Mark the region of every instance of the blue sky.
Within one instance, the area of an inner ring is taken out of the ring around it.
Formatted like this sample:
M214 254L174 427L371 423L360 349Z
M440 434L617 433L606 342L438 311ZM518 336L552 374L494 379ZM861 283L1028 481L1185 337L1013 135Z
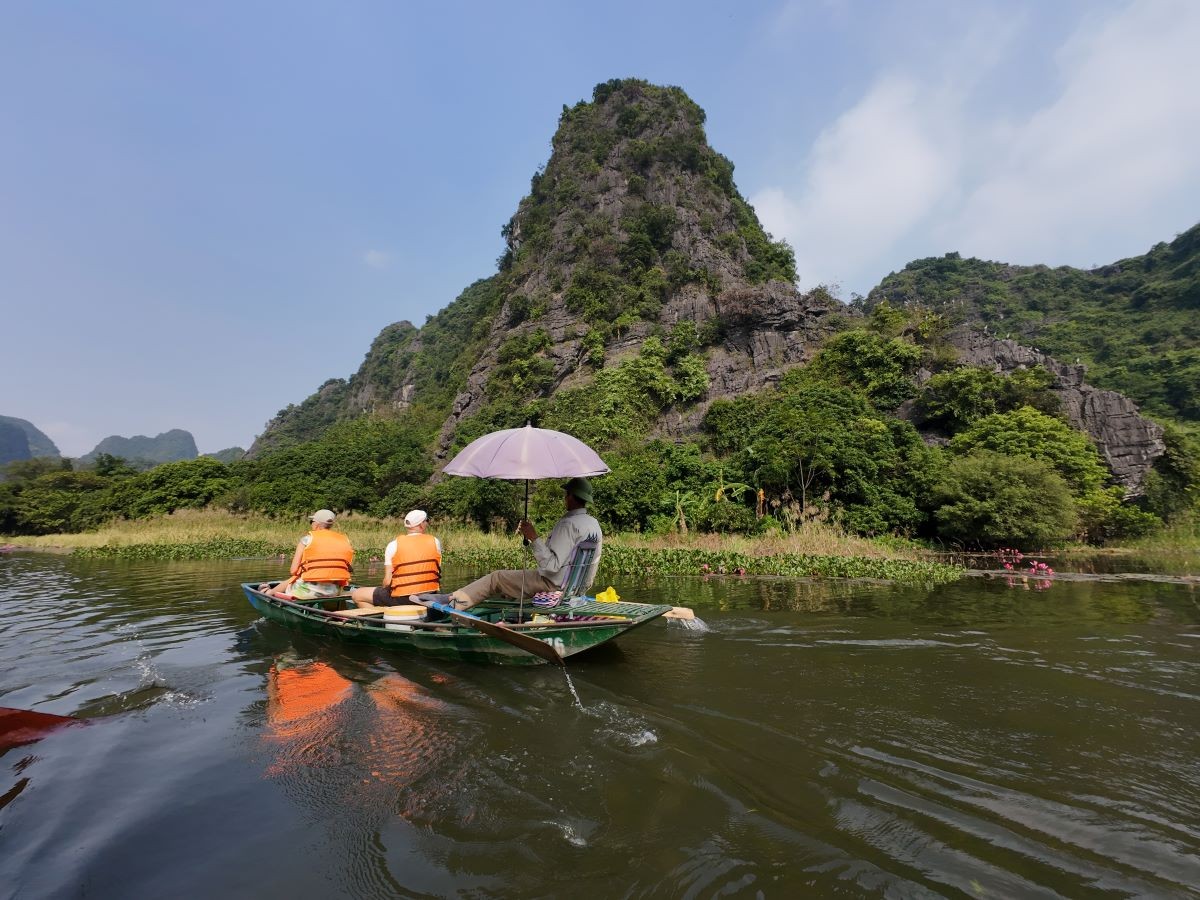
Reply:
M0 5L0 279L9 386L0 413L31 420L71 456L88 452L102 437L188 429L204 453L251 442L269 418L332 377L349 377L382 327L405 318L419 325L477 278L491 275L502 249L500 231L546 159L559 112L611 77L634 77L680 86L706 110L709 142L736 163L735 180L771 232L796 247L801 288L830 282L848 299L914 258L954 251L1013 262L1092 266L1141 252L1200 221L1200 4L1190 0L1022 2L1015 0L745 2L472 3L330 2L82 3L13 0Z

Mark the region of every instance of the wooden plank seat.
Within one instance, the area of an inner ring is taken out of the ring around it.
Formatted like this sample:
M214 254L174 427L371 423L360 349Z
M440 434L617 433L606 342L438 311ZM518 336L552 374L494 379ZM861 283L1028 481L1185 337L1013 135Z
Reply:
M349 616L358 617L376 615L382 615L389 607L366 606L342 610L337 610L336 613L341 616Z

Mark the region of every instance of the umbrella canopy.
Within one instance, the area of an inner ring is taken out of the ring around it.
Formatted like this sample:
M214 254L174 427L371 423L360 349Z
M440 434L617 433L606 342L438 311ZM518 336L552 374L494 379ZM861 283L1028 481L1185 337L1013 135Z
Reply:
M516 480L602 475L611 471L598 454L581 441L567 434L549 429L535 428L528 424L522 428L502 430L485 435L468 444L444 468L445 474Z

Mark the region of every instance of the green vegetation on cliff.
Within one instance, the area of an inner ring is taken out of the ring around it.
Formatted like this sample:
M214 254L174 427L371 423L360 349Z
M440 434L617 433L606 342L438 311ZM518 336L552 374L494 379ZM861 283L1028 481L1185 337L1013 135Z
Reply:
M190 432L180 429L173 429L153 437L138 435L128 438L116 435L104 438L91 452L80 458L85 463L91 463L102 455L117 457L139 464L156 464L195 459L199 454L193 437Z
M958 322L979 322L995 334L1036 348L1066 363L1086 363L1089 383L1129 395L1146 411L1192 423L1200 423L1200 228L1198 224L1169 243L1156 244L1148 253L1088 271L1068 267L1020 266L962 258L954 254L911 262L899 273L890 274L866 299L868 308L884 300L894 305L922 305Z
M537 267L553 265L567 269L578 266L568 288L568 301L590 321L614 321L625 313L652 320L664 293L688 283L714 283L720 275L681 251L702 240L720 249L720 258L731 261L749 284L775 279L792 283L796 277L792 248L766 234L750 206L740 197L733 181L733 163L709 147L704 130L705 113L678 87L658 87L636 78L608 81L595 87L592 100L563 108L550 162L532 178L530 193L503 232L511 248L502 260L502 269L519 279ZM615 220L604 211L615 204L621 213Z
M895 534L971 545L1121 538L1197 514L1200 453L1188 430L1196 409L1196 229L1144 256L1091 272L1010 267L950 256L912 263L847 311L821 291L798 295L792 249L767 235L734 184L732 164L706 144L703 112L679 89L628 78L597 85L591 99L563 109L551 156L503 231L507 248L496 275L476 282L419 328L403 321L384 328L351 379L331 379L303 403L283 409L248 455L224 465L211 458L141 472L107 455L90 472L55 464L14 464L0 490L0 532L74 531L107 522L205 506L294 518L319 507L389 518L419 505L441 520L511 528L522 507L522 490L513 483L436 477L446 456L485 432L532 423L572 433L601 451L613 473L596 481L594 510L608 529L649 534L789 534L819 526L865 535ZM949 336L954 325L979 322L1070 361L1077 355L1093 364L1092 377L1184 422L1167 428L1167 449L1136 503L1125 502L1089 439L1066 425L1048 371L1034 367L1006 375L961 365ZM562 508L559 488L549 480L532 486L531 514L544 525Z
M252 457L316 439L337 423L351 421L365 415L388 417L415 405L424 433L431 436L436 427L430 420L443 420L488 338L494 318L502 302L500 277L478 280L418 329L406 321L387 326L374 340L359 371L348 380L332 378L301 403L281 410L252 449ZM412 385L412 401L394 399L406 380Z

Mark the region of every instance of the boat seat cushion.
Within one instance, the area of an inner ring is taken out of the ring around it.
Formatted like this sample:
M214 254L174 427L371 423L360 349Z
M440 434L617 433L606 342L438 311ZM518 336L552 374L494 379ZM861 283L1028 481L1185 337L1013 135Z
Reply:
M385 607L368 606L351 609L337 611L337 615L352 616L363 616L377 614L383 614L389 608Z

